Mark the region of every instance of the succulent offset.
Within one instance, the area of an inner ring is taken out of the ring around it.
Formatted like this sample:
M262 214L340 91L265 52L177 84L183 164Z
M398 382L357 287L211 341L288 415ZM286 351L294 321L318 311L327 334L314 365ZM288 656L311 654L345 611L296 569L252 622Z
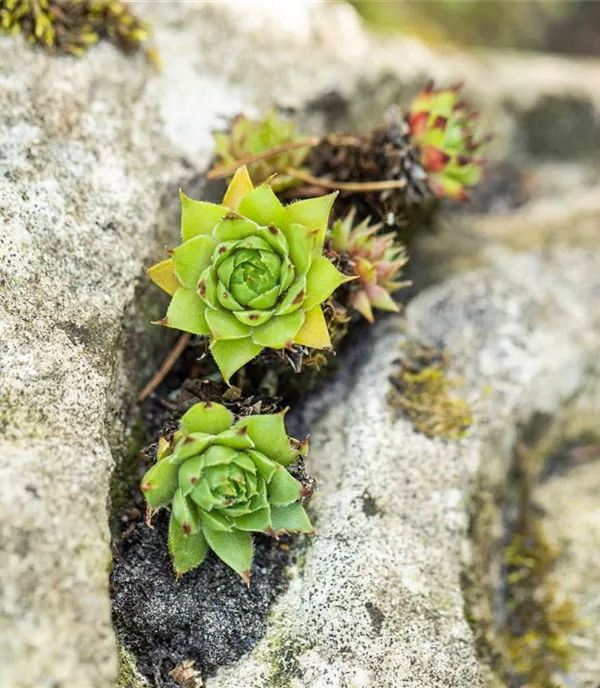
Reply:
M215 141L217 158L217 165L224 165L235 162L253 154L259 154L269 150L303 142L303 138L297 132L294 120L281 114L276 108L272 108L262 120L254 121L243 115L239 115L234 119L229 132L215 132L213 136ZM288 168L299 168L307 158L309 149L305 147L288 150L248 164L248 171L254 184L259 184L270 178L274 173L278 175L271 183L276 193L302 183L285 173Z
M275 535L287 533L309 533L313 531L308 516L299 501L303 494L303 487L285 468L307 452L307 444L292 440L286 435L283 414L256 415L244 417L235 422L233 414L221 404L201 402L191 407L181 418L180 425L171 442L160 440L157 461L142 479L141 488L151 510L170 505L169 547L176 573L180 575L198 566L210 548L248 583L253 553L251 531Z
M391 294L410 283L396 281L400 271L407 261L404 246L394 240L394 234L378 234L381 225L370 225L368 218L353 228L355 212L353 208L344 219L338 220L332 225L330 236L330 246L339 256L344 258L344 264L349 266L349 272L359 278L350 285L349 304L368 321L374 322L373 308L396 312L400 309Z
M160 324L209 338L211 352L226 382L232 375L266 348L278 349L289 348L294 344L317 349L330 348L331 342L321 305L341 284L353 278L341 274L322 253L329 214L336 194L300 201L283 207L268 182L254 188L244 166L237 171L225 195L222 205L193 200L182 194L182 244L172 251L172 258L147 270L152 280L173 296L166 316Z
M411 133L421 152L421 161L428 173L428 180L431 190L438 196L461 200L467 197L466 188L475 185L481 180L483 172L482 166L484 161L477 157L486 139L477 137L475 131L476 115L461 98L461 85L445 89L435 90L432 83L424 88L410 106L408 118Z

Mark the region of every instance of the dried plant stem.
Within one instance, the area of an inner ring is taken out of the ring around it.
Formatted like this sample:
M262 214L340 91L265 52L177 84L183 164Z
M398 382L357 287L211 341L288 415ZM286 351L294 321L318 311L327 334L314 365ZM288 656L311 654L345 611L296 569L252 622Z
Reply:
M268 149L264 151L246 156L226 165L218 166L210 170L206 175L207 179L214 179L231 176L240 166L247 165L272 157L303 148L311 148L319 144L321 139L317 136L304 141L300 141L286 144Z
M285 173L290 176L311 185L333 190L347 191L352 192L363 193L375 191L382 191L390 189L403 189L406 185L406 180L395 180L372 182L344 182L316 177L306 172L292 168L287 168Z
M176 343L155 374L139 393L138 398L138 402L142 402L159 386L180 356L186 347L191 336L189 333L183 333L179 338Z

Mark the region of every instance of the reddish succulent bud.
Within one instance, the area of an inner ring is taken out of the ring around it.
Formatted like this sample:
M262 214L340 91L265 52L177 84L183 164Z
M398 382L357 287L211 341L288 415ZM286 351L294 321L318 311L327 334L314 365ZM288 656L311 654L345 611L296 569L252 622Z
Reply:
M408 115L408 121L413 138L421 150L421 161L428 173L428 183L432 192L438 196L451 198L457 200L465 200L467 196L465 189L478 183L482 177L482 159L475 156L490 137L476 137L474 133L475 120L480 116L473 110L468 102L460 98L463 84L460 82L445 89L435 90L429 82L412 103Z

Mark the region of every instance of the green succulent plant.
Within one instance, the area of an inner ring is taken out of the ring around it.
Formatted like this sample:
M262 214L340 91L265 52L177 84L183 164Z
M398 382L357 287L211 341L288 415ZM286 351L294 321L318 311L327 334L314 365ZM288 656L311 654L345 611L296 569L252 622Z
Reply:
M268 181L254 189L245 166L236 172L221 205L193 200L182 194L182 244L172 251L172 258L148 269L150 278L173 297L165 317L159 324L208 337L210 350L226 382L239 369L259 354L265 347L275 349L289 348L294 344L317 349L330 348L331 342L321 305L342 283L354 278L342 275L322 253L327 224L335 193L282 206Z
M234 120L228 132L214 132L213 137L215 142L218 166L229 164L255 154L259 154L269 150L301 143L305 140L297 131L294 120L281 114L274 106L262 119L255 121L244 115L238 115ZM284 151L278 154L248 164L248 170L253 183L260 184L276 173L277 177L272 180L273 189L277 192L299 185L301 182L287 174L286 169L301 167L310 152L308 146Z
M314 530L300 501L303 491L302 485L286 469L298 456L307 454L307 444L292 440L286 434L283 414L255 415L243 417L235 423L233 413L218 403L200 402L191 407L181 418L180 425L171 442L161 439L156 462L142 479L141 488L151 510L170 505L169 548L177 576L199 566L210 548L248 584L253 553L251 531L274 535L292 533L309 533Z
M449 88L435 90L432 81L418 95L411 104L408 115L408 122L411 133L421 152L421 161L428 174L429 187L438 197L447 197L456 200L464 200L468 199L467 188L477 184L482 180L484 159L478 157L489 137L479 137L476 132L477 115L461 97L462 83Z
M408 286L410 282L397 281L401 269L406 263L408 259L403 245L396 241L393 233L379 234L381 224L371 225L369 217L354 227L355 209L353 208L345 217L333 223L330 234L330 246L339 256L349 273L356 276L357 280L350 287L349 304L369 322L374 322L373 308L395 312L400 310L399 306L390 295L402 287Z

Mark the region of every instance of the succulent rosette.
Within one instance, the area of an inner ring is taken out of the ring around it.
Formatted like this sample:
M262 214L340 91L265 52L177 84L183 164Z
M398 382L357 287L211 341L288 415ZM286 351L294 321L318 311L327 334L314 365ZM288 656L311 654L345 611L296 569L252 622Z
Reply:
M285 172L289 168L299 168L305 161L309 152L309 147L290 147L296 144L302 144L305 140L297 131L294 119L284 116L274 106L262 119L255 121L243 115L239 115L234 119L229 132L215 132L213 136L215 143L218 166L230 164L253 155L276 149L287 149L277 154L248 164L248 170L251 178L256 185L268 180L272 175L277 174L272 183L274 190L279 192L302 183Z
M282 206L268 182L254 188L244 166L237 171L225 195L222 205L193 200L182 194L182 244L171 252L172 258L148 269L149 277L173 296L166 316L159 324L207 337L210 341L210 350L225 380L266 348L279 349L288 348L295 344L318 349L330 348L331 342L321 305L342 283L352 278L340 273L322 253L329 215L336 193Z
M369 322L374 322L373 308L395 312L399 311L399 307L390 294L411 283L397 280L400 271L407 261L404 246L395 240L392 233L378 234L382 224L370 225L370 217L354 227L355 211L354 207L344 218L336 221L332 226L330 234L331 248L345 259L343 263L348 266L348 271L358 279L350 285L349 304Z
M311 533L313 529L306 513L299 501L303 493L302 485L285 468L307 452L307 444L292 440L286 435L283 414L254 415L235 420L233 414L221 404L200 402L194 405L182 416L179 429L170 441L160 440L157 461L142 479L141 488L151 510L170 505L169 548L177 576L199 566L210 549L248 583L253 553L251 531L274 535L292 533Z
M424 88L409 107L408 121L411 133L421 152L421 161L428 173L428 182L431 189L437 196L451 198L457 200L465 200L467 196L466 188L479 183L482 177L484 161L478 156L487 138L478 138L475 131L477 116L461 98L461 84L450 88L435 90L432 83Z

